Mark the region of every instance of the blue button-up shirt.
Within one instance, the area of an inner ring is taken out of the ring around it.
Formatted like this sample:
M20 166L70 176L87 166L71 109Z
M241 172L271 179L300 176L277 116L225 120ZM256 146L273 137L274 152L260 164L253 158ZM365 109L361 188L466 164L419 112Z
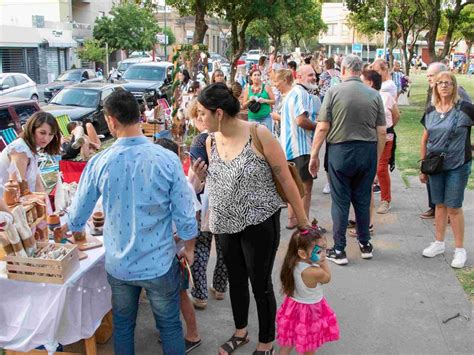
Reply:
M188 186L181 164L176 154L158 145L152 143L145 137L139 136L130 138L120 138L108 149L93 157L88 163L83 173L68 215L68 226L71 231L82 231L89 218L99 197L103 196L103 208L105 216L104 237L106 271L114 277L123 280L145 280L155 278L167 273L175 255L175 243L173 237L172 222L175 223L179 237L184 240L189 240L197 236L197 226L191 191Z

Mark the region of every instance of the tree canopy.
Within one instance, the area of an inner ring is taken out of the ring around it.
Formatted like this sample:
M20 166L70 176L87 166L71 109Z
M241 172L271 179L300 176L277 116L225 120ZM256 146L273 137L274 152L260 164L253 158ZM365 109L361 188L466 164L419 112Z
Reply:
M156 34L160 32L160 28L157 23L151 11L145 7L142 8L133 2L127 2L113 6L110 12L110 17L103 17L96 20L93 32L93 37L103 45L108 42L109 47L115 49L121 49L129 51L144 51L151 50L156 42Z
M105 61L106 51L101 45L100 42L94 39L89 39L84 42L84 46L78 50L78 55L80 59L93 62L99 62L103 63Z

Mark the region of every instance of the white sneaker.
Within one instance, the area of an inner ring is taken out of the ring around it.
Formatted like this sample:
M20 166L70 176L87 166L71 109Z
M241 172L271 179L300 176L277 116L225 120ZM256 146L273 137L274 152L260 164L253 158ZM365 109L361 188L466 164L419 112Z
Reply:
M430 258L440 254L443 254L445 250L445 242L435 241L431 243L430 246L424 249L422 255L426 257L430 257Z
M465 264L467 258L466 254L466 250L463 248L455 248L454 256L451 265L451 267L456 268L463 268Z
M323 193L326 194L330 194L330 184L328 183L326 183L325 187L323 189Z
M389 212L391 208L391 206L389 202L387 201L381 201L381 203L379 207L376 212L379 214L385 214Z

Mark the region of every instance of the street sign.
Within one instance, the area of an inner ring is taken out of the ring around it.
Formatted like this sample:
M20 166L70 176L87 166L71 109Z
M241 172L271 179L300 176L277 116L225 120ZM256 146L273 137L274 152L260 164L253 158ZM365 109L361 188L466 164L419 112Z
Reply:
M363 45L360 43L353 43L352 46L352 53L362 53L363 49Z
M164 45L164 44L168 44L168 36L162 33L156 35L156 39L158 43Z

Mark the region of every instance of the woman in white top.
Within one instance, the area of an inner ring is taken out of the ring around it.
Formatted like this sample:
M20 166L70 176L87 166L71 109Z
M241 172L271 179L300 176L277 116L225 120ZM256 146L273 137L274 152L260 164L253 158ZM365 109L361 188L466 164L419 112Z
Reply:
M5 184L9 178L19 181L20 188L22 195L26 194L30 191L41 192L45 190L39 175L38 160L40 151L50 155L58 155L60 151L60 143L61 139L60 130L56 120L50 113L39 111L32 115L28 120L20 137L7 146L0 154L0 184ZM17 172L13 169L16 165Z

